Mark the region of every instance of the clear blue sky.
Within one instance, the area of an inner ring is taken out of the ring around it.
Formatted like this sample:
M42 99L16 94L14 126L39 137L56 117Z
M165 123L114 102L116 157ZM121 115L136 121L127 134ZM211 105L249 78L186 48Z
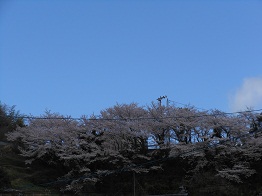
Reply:
M262 0L256 0L171 0L91 0L0 0L0 101L8 105L15 105L21 113L37 115L44 113L45 109L77 117L83 114L90 115L117 103L126 103L137 102L140 106L149 104L160 96L167 95L169 99L203 108L216 108L226 111L230 111L237 100L243 105L247 103L249 98L254 102L254 106L262 108L262 82Z

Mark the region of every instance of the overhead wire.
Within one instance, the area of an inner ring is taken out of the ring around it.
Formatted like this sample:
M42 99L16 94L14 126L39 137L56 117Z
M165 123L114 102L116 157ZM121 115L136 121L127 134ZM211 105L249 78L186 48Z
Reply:
M75 121L85 120L83 119L90 121L129 121L148 120L153 120L157 118L153 117L149 117L133 118L105 118L101 117L95 118L86 118L82 117L78 118L74 117L44 117L21 115L17 115L19 116L13 116L13 118L19 119L23 119L42 120L77 120ZM159 117L156 119L170 119L197 118L211 116L233 115L240 114L250 113L257 112L262 112L262 109L252 109L254 110L249 110L234 112L230 112L210 113L198 115L180 116L169 116ZM5 117L4 115L0 115L0 116Z
M194 106L190 104L187 104L175 101L168 99L168 103L172 102L170 103L172 103L181 105L187 107L191 106L197 109L205 111L210 111L210 109L206 109Z

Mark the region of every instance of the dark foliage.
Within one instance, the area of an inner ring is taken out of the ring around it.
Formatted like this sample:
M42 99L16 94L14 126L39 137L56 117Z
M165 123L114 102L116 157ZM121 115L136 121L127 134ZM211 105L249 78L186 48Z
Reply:
M18 127L25 127L24 120L19 113L20 112L15 110L15 106L10 107L0 102L0 140L4 141L6 140L6 136L5 135L7 132L15 130Z
M0 191L4 191L6 189L11 188L11 184L8 176L6 172L0 167Z

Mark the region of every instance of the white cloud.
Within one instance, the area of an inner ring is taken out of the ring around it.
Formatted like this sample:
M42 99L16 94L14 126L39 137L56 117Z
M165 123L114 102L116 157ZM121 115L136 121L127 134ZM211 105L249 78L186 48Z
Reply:
M261 109L262 107L262 78L256 77L252 78L248 78L244 79L242 86L239 88L231 98L231 102L230 104L231 110L235 112L245 110L249 107L256 109Z

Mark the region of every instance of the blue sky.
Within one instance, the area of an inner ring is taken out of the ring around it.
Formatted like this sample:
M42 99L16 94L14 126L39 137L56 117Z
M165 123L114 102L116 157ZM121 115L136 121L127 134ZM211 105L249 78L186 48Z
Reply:
M83 115L98 114L100 110L110 107L117 103L126 103L137 102L141 106L149 104L160 96L167 95L170 100L194 105L203 108L215 108L225 111L235 111L247 106L252 106L256 109L262 109L262 0L219 0L215 1L201 0L172 0L125 0L77 1L69 0L0 0L0 99L2 103L15 106L21 113L37 115L43 114L46 109L75 117Z

